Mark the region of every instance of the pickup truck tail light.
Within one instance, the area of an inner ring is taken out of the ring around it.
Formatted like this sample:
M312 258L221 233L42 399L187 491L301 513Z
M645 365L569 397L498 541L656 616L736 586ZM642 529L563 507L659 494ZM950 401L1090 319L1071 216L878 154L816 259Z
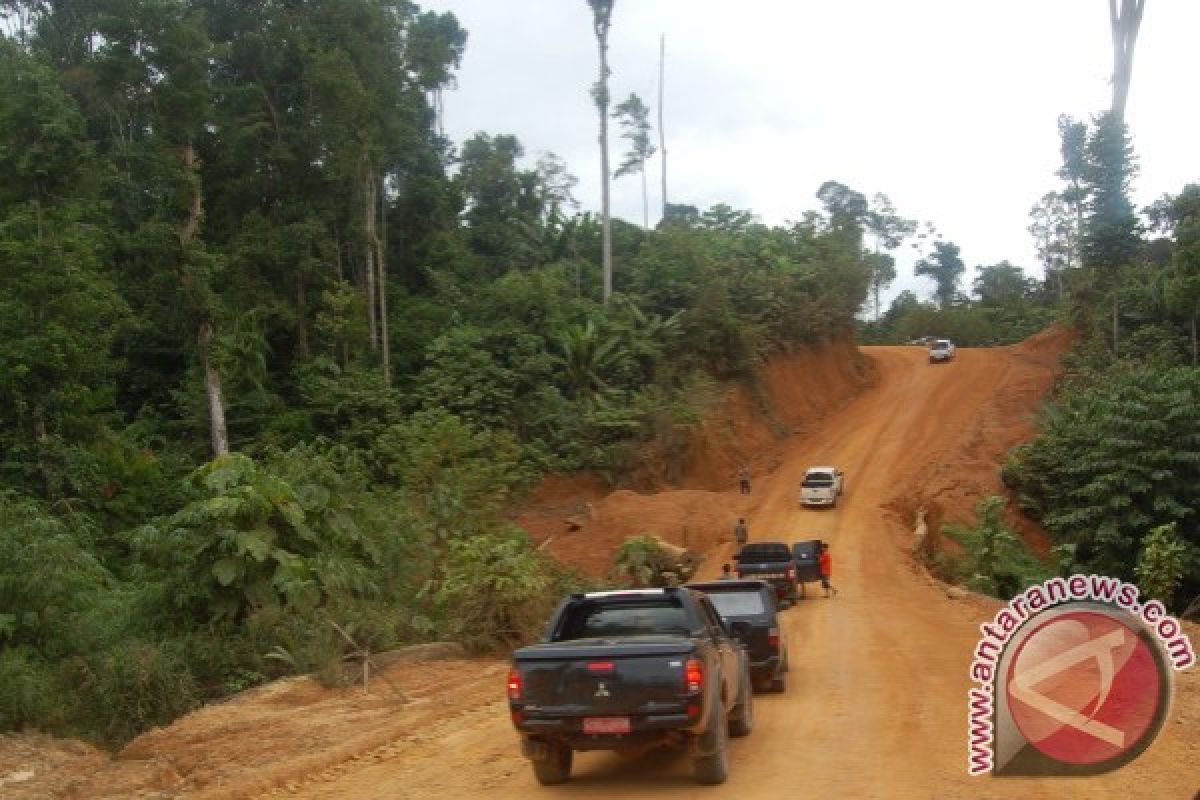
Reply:
M507 689L508 699L513 702L518 702L522 699L523 687L522 679L519 670L514 666L510 671L507 682Z
M780 636L778 627L771 627L768 631L768 642L769 646L777 648L780 642Z
M684 677L686 692L690 694L697 694L702 692L704 683L703 664L699 659L691 658L686 661Z

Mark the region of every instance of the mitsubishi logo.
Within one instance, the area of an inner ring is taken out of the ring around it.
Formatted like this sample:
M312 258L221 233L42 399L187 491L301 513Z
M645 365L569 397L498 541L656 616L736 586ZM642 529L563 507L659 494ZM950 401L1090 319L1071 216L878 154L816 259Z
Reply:
M594 697L610 697L610 693L606 686L605 682L599 682L598 687L595 693Z

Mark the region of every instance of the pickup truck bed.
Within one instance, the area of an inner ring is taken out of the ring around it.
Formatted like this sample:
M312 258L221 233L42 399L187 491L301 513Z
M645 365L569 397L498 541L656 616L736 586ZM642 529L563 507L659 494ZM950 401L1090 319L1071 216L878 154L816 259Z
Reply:
M794 603L797 598L795 567L790 549L785 542L755 542L745 545L736 555L736 574L739 579L756 579L766 581L775 589L777 601L781 602Z

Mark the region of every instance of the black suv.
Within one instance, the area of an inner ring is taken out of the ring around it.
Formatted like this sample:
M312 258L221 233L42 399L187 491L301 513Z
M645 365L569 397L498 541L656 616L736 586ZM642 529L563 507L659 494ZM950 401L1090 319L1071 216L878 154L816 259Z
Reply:
M719 580L710 582L688 584L688 587L705 593L734 636L748 652L751 678L756 690L784 691L786 687L785 675L788 670L788 651L783 627L778 619L774 588L762 580Z

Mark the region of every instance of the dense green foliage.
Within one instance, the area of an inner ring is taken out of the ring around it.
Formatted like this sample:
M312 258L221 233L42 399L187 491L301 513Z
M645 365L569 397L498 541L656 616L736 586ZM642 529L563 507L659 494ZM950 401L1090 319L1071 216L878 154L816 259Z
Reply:
M1040 436L1014 452L1005 468L1006 480L1019 491L1022 507L1044 524L1056 541L1075 545L1075 561L1083 568L1132 580L1148 534L1160 525L1173 525L1185 548L1183 594L1188 598L1200 591L1200 523L1195 512L1200 506L1200 374L1193 368L1116 367L1088 380L1084 386L1067 391L1042 415Z
M1060 119L1063 190L1047 194L1034 210L1033 231L1056 290L1069 303L1072 321L1081 335L1068 360L1068 377L1041 418L1042 434L1012 454L1003 474L1018 492L1021 505L1073 554L1074 566L1138 581L1145 592L1181 607L1200 592L1200 498L1196 489L1200 475L1200 366L1196 319L1200 312L1200 186L1188 184L1178 196L1165 196L1137 216L1128 197L1137 165L1129 132L1121 118L1105 112L1089 123Z
M938 293L949 293L949 299L935 303L921 301L912 291L900 292L880 318L860 325L860 338L869 343L906 343L929 336L949 338L961 346L992 346L1018 342L1060 320L1063 315L1050 287L1027 276L1023 269L1005 261L997 264L977 267L972 293L969 297L956 292L958 269L953 263L941 279L948 285ZM930 264L925 273L930 275L937 264Z
M866 216L853 191L832 182L821 190L827 211L775 228L728 206L673 214L654 231L613 219L615 294L602 302L602 224L589 213L571 215L573 178L552 154L530 167L515 136L480 132L457 147L438 133L436 95L451 83L467 39L454 17L397 0L232 3L207 0L99 0L82 3L4 2L7 37L0 37L0 590L0 730L34 726L118 743L201 702L295 669L336 677L345 646L333 623L372 650L447 635L481 647L509 644L533 634L550 601L577 580L550 564L507 519L514 502L545 471L591 469L620 482L649 443L682 464L690 428L721 381L750 379L765 356L849 329L879 271L863 249L864 228L874 220L885 239L899 222ZM648 153L645 107L624 106L638 171Z
M995 495L980 499L976 507L977 522L974 526L946 525L942 532L962 546L962 556L943 556L942 569L971 589L997 597L1010 598L1026 587L1047 577L1047 570L1030 552L1025 544L1002 520L1003 498Z

